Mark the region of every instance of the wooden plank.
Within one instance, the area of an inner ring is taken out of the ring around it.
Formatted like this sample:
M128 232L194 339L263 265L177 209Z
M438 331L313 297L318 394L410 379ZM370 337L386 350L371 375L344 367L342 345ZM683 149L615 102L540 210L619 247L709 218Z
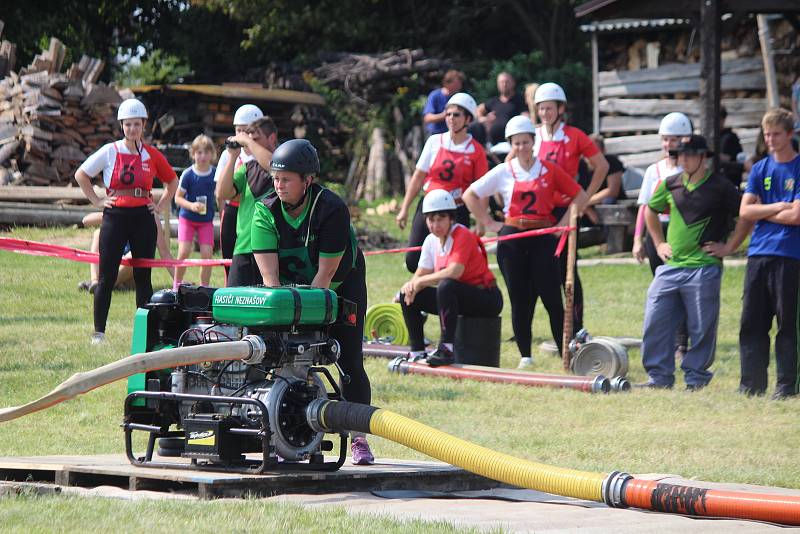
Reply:
M601 88L616 85L647 82L648 81L668 81L689 78L700 78L700 64L681 64L673 63L664 65L656 69L642 69L634 71L606 71L598 73L598 83ZM723 75L728 74L746 73L757 71L763 71L763 64L760 57L749 57L723 61L721 66Z
M0 188L0 201L8 202L15 201L47 202L66 201L89 203L79 187L72 187L50 186L46 187L24 186L6 186ZM163 191L160 187L153 190L153 194L156 200L160 199ZM103 196L102 190L96 189L98 195Z
M699 93L700 85L700 77L661 81L651 81L614 85L600 88L599 94L600 98L653 95L681 93ZM765 90L765 79L763 71L722 75L721 83L722 90Z
M696 99L664 99L610 98L599 101L599 109L601 113L612 113L624 115L665 115L671 112L681 112L691 116L699 116L699 105ZM767 109L767 101L763 98L729 98L722 100L722 104L729 113L729 120L735 113L750 113L757 112L763 114Z
M625 132L632 132L636 131L647 132L654 132L658 130L662 116L603 116L600 122L602 134ZM752 113L739 113L729 115L726 121L726 126L731 127L749 127L758 126L763 116L763 111ZM695 116L691 116L695 125L699 126L699 117Z
M636 153L656 150L660 150L660 136L656 134L624 136L606 138L604 142L607 153L615 155L624 154Z

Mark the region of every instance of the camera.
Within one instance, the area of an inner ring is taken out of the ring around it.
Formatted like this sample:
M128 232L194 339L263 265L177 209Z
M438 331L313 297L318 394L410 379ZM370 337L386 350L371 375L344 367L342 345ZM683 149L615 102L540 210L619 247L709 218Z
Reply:
M226 140L225 143L225 147L228 148L232 149L241 148L242 145L236 141L232 140Z

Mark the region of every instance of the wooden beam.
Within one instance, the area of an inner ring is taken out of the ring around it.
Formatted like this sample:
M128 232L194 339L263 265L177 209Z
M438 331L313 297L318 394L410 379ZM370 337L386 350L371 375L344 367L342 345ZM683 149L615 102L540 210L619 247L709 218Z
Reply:
M757 14L757 20L758 32L765 74L767 90L767 97L770 108L780 107L780 98L778 90L777 80L771 45L771 41L769 24L766 16L762 14Z
M599 63L598 40L597 32L593 32L591 39L592 69L592 81L593 103L593 133L600 133L599 100Z
M699 25L701 58L700 73L701 129L714 153L712 169L716 170L719 164L720 128L719 112L720 108L721 86L721 17L719 2L715 0L697 0L700 5L700 21Z

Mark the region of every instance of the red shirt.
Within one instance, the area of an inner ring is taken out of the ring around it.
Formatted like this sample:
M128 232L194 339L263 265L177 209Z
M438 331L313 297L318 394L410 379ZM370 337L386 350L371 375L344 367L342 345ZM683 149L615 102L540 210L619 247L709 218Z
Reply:
M581 155L589 158L599 153L599 149L588 137L584 132L577 128L561 124L550 140L545 140L542 134L544 126L537 127L536 142L536 155L538 159L558 164L570 177L577 177Z
M481 286L490 286L495 285L495 277L489 269L486 252L480 239L466 227L460 224L454 224L448 239L452 238L452 244L449 251L445 254L441 254L441 245L436 237L432 236L437 242L437 249L435 257L435 271L441 271L449 265L456 263L464 265L464 272L457 280L470 285Z

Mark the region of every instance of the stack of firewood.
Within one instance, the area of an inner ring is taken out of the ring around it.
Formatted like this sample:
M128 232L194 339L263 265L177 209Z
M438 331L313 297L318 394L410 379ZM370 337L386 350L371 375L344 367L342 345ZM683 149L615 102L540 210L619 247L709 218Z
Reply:
M17 73L12 70L0 81L0 184L29 185L69 185L77 168L86 156L105 143L121 136L116 120L116 109L124 97L116 89L97 82L104 67L104 61L83 55L79 62L71 65L65 72L60 72L67 48L57 39L52 38L48 49L35 57L31 64Z
M332 53L320 54L324 64L314 70L314 75L329 87L341 88L350 94L371 102L391 94L414 77L438 82L450 63L442 59L426 57L423 49L402 49L378 54Z

